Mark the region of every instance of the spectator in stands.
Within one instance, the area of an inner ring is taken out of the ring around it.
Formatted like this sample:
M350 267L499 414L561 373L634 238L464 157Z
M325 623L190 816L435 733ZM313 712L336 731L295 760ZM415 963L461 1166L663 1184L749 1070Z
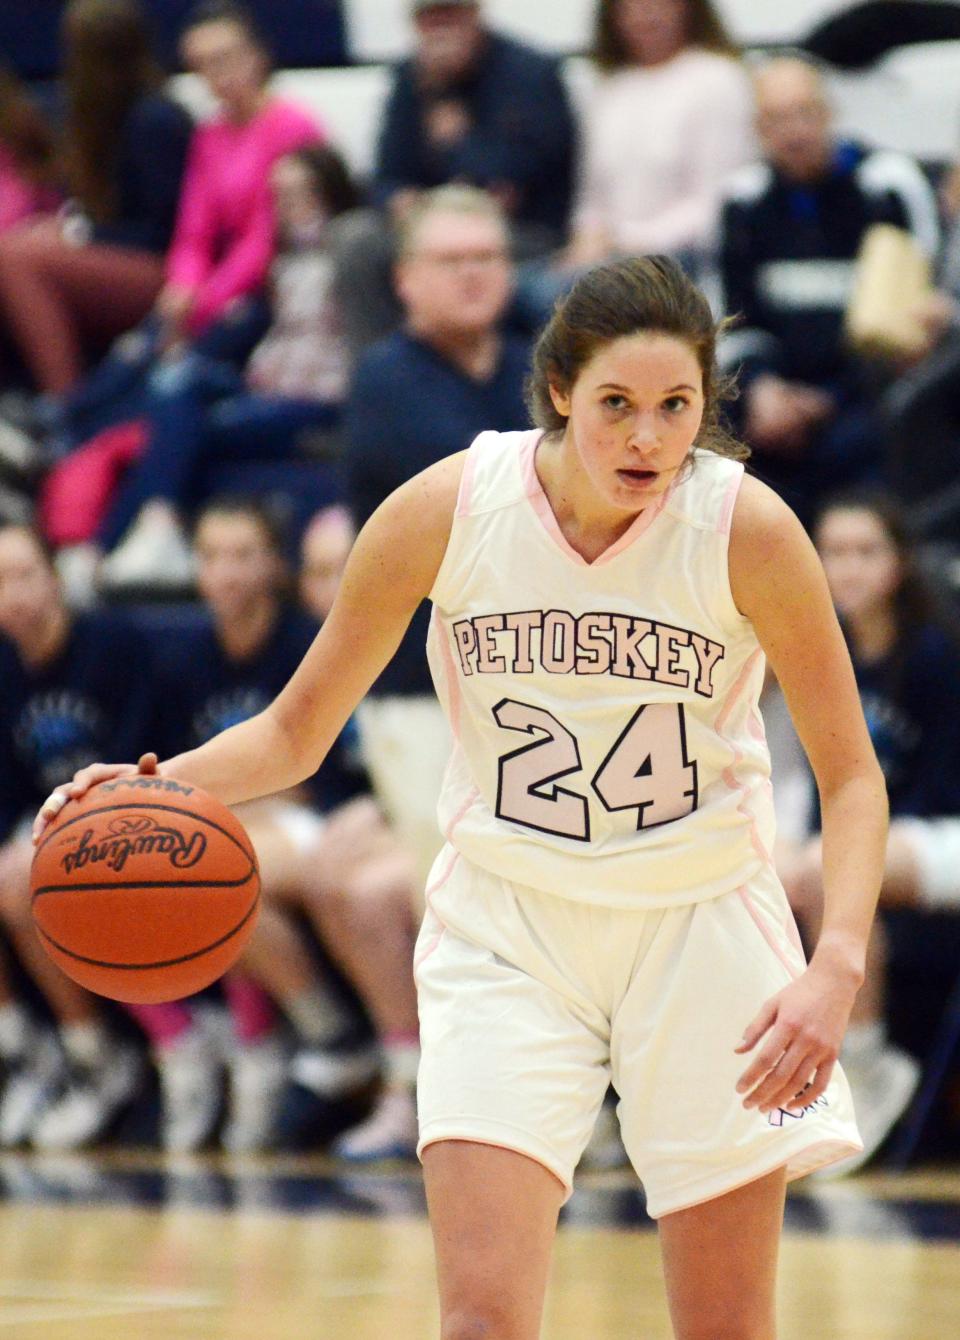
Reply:
M275 211L270 189L270 168L282 156L324 138L321 126L298 105L272 94L267 86L271 62L248 9L225 0L203 0L188 16L180 42L185 65L202 79L219 103L219 115L195 131L164 286L157 303L163 346L200 335L219 321L240 326L241 304L256 297L266 282L275 247Z
M468 183L488 190L500 203L510 221L511 243L517 259L546 254L562 243L567 231L574 166L575 123L557 61L487 28L479 0L413 0L412 9L416 43L411 56L397 67L381 128L374 172L375 202L384 212L359 214L342 226L339 263L348 341L355 352L398 326L403 315L388 281L395 237L391 225L400 223L419 193L449 182Z
M368 796L348 730L314 779L298 793L270 798L238 809L259 858L264 912L240 966L224 982L236 1033L229 1052L230 1098L223 1144L233 1151L261 1148L272 1139L279 1101L289 1074L288 1098L333 1101L375 1077L382 1055L357 1029L354 1014L324 982L290 912L305 915L368 1007L382 1045L387 1083L370 1119L337 1144L338 1154L362 1158L413 1152L417 1133L411 1087L419 1053L411 957L415 934L410 866ZM203 509L196 532L200 587L210 616L199 629L186 630L168 650L161 745L168 755L194 746L229 724L257 711L274 696L311 644L317 624L281 601L283 570L278 532L260 507L249 501L221 499ZM195 1149L209 1137L218 1112L222 1055L201 1014L184 1002L132 1010L153 1041L164 1099L163 1141L168 1149ZM295 1034L296 1051L287 1072L285 1048L271 1000L278 1002Z
M694 270L701 270L712 250L725 177L756 157L750 80L710 0L598 0L592 58L600 77L585 113L584 150L570 244L547 268L531 266L521 279L521 305L535 325L548 318L551 306L582 269L618 255L668 252Z
M311 115L292 102L273 95L268 87L269 57L247 8L226 0L204 0L188 13L181 40L184 63L202 80L219 105L219 113L196 130L192 141L162 288L148 320L124 339L69 399L55 425L60 450L69 449L107 427L135 416L145 379L159 354L190 348L241 367L266 328L268 317L262 293L275 252L276 218L270 183L271 166L283 155L324 139L323 130Z
M936 287L913 312L925 340L910 367L900 371L881 401L889 448L889 483L899 499L909 505L911 528L916 533L960 547L960 164L955 164L946 172L939 194L945 225L944 243L935 272Z
M41 113L12 71L0 66L0 235L34 216L55 212L62 198L57 188L54 135Z
M43 221L0 236L0 311L39 391L61 398L77 384L91 340L102 346L143 319L156 301L163 282L163 256L171 238L191 126L187 113L162 92L163 75L151 51L141 0L71 0L64 11L66 122L64 134L65 176L72 203L56 220Z
M741 322L721 351L727 363L741 367L742 432L754 450L753 465L809 522L818 500L835 488L876 476L881 466L880 431L866 368L845 349L842 321L850 293L854 261L867 228L878 221L907 228L930 256L937 250L938 227L935 197L920 168L904 155L870 150L836 138L823 80L813 65L799 58L780 57L764 65L756 75L757 125L767 161L745 170L734 179L721 217L721 268L726 310Z
M816 523L815 538L848 643L871 738L886 778L892 816L880 908L960 909L960 788L957 765L960 754L960 637L919 572L898 505L885 495L856 491L830 500ZM887 1040L884 1012L884 937L882 919L876 923L868 954L866 978L855 1003L841 1059L853 1093L865 1151L837 1169L851 1170L871 1157L906 1107L918 1081L918 1063ZM816 940L822 909L822 856L819 838L781 859L781 874L800 924L811 941Z
M334 505L318 511L305 529L301 540L300 597L305 608L317 619L322 622L330 612L355 535L349 510L344 505Z
M350 1018L334 994L322 988L302 940L278 909L295 897L301 864L323 833L322 812L337 809L363 789L365 779L345 737L304 791L246 806L241 815L258 856L266 914L242 963L224 982L234 1024L234 1040L225 1059L201 1012L186 1002L130 1008L152 1041L163 1097L162 1141L167 1149L197 1149L211 1134L219 1111L221 1071L226 1058L230 1075L230 1098L223 1144L233 1150L258 1148L269 1140L278 1101L286 1080L286 1054L271 997L277 998L296 1034L302 1063L329 1100L374 1077L380 1059L371 1046L339 1045L348 1032ZM282 599L284 573L279 532L267 514L252 501L223 498L207 504L197 521L198 582L206 609L202 622L186 627L157 647L163 687L156 744L165 756L196 746L228 725L253 714L273 698L302 659L316 634L316 624Z
M182 522L199 501L205 478L223 462L295 458L309 434L329 430L337 421L346 391L347 359L338 304L333 295L331 261L327 243L329 221L356 203L358 195L340 155L325 146L311 145L281 158L272 168L271 181L279 222L280 251L272 269L269 296L269 326L241 374L231 363L193 351L167 355L150 374L142 409L148 432L143 453L124 482L98 538L109 553L100 570L101 580L112 589L151 584L181 585L192 576L192 557Z
M407 314L404 329L372 346L360 361L348 399L345 420L346 462L350 503L359 527L397 486L442 457L467 447L482 429L508 427L528 420L522 392L529 364L529 345L520 337L502 333L499 324L509 300L511 285L508 227L504 212L488 194L468 186L445 186L424 194L409 211L400 233L396 285ZM450 745L445 723L433 693L424 652L428 619L425 606L414 619L398 651L358 713L368 770L385 811L416 856L421 888L441 842L434 809Z
M24 970L32 977L53 1017L55 1032L50 1032L14 993L12 974L0 969L0 1145L11 1146L29 1140L41 1148L62 1149L85 1144L101 1135L139 1089L142 1069L136 1049L117 1038L95 998L65 976L43 951L30 917L29 872L33 851L25 817L53 779L70 773L80 761L147 747L152 710L154 680L151 659L143 639L116 613L73 615L66 609L50 559L39 537L26 526L0 525L0 666L3 687L0 710L0 920Z
M419 1034L412 966L418 923L419 900L410 859L370 801L359 800L332 813L319 845L309 853L302 878L289 881L290 888L308 891L302 909L311 920L320 939L361 998L373 1023L381 1045L384 1082L369 1116L334 1141L331 1153L352 1162L415 1155L417 1137L415 1083L419 1054ZM320 622L328 615L355 535L347 509L335 505L316 514L301 540L300 597L305 608ZM311 1090L312 1065L305 1057L291 1071L301 1089Z

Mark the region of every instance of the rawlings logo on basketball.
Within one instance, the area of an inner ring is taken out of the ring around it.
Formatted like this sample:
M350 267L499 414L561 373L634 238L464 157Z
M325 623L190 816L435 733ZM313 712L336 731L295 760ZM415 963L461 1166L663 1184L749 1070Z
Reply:
M121 816L109 821L108 830L113 835L127 835L145 832L155 828L155 822L147 816Z
M67 875L102 862L115 872L122 871L131 857L147 854L165 855L175 869L187 869L195 865L202 858L207 846L206 836L197 830L188 835L171 828L164 828L147 816L118 816L109 823L110 836L95 839L93 829L87 829L80 838L77 846L62 858L61 863Z

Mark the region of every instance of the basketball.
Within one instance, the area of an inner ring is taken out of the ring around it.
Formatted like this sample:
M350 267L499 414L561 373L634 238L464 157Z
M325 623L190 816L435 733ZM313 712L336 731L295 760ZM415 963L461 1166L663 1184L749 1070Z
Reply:
M235 962L252 933L258 912L259 878L255 854L243 826L223 804L196 787L151 774L100 783L78 801L70 800L45 831L34 856L31 874L31 904L34 923L46 952L68 976L94 993L128 1003L159 1003L191 995L218 979Z

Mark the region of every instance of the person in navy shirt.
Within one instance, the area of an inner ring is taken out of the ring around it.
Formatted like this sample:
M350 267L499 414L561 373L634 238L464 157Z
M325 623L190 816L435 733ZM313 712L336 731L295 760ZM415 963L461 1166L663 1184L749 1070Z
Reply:
M11 1146L27 1140L42 1148L72 1148L96 1139L139 1089L141 1069L137 1050L115 1037L95 998L67 977L44 953L31 922L28 886L33 849L25 819L56 777L107 753L148 748L156 684L150 650L142 636L122 617L110 612L70 614L42 539L25 525L0 525L0 839L0 921L20 963L36 984L56 1024L56 1033L45 1030L16 994L13 977L0 959L0 1145Z
M943 612L917 565L899 504L880 492L862 491L838 495L824 506L816 525L815 538L847 639L867 726L886 781L891 819L880 908L960 909L960 640L949 613ZM851 1172L873 1155L908 1105L920 1075L914 1059L887 1041L883 997L886 958L882 922L875 926L867 961L867 976L852 1013L842 1059L853 1092L864 1144L864 1153L835 1167ZM822 906L822 852L818 837L796 853L784 852L781 874L802 929L815 940Z
M483 429L507 430L529 421L523 392L531 358L527 340L501 331L500 323L512 292L506 218L494 200L474 187L446 186L425 193L413 207L401 232L396 284L406 312L405 329L370 347L358 366L344 414L348 500L359 528L397 487L443 457L467 448ZM434 695L425 653L429 609L425 603L415 616L397 652L358 713L366 763L381 803L415 857L421 889L441 843L434 810L450 748L448 729Z

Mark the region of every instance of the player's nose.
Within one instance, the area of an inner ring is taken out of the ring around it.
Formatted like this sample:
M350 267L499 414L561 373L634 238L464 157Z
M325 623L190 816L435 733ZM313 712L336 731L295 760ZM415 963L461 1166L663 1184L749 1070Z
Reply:
M646 452L658 446L658 439L653 413L649 411L638 411L633 418L627 444L636 450Z

